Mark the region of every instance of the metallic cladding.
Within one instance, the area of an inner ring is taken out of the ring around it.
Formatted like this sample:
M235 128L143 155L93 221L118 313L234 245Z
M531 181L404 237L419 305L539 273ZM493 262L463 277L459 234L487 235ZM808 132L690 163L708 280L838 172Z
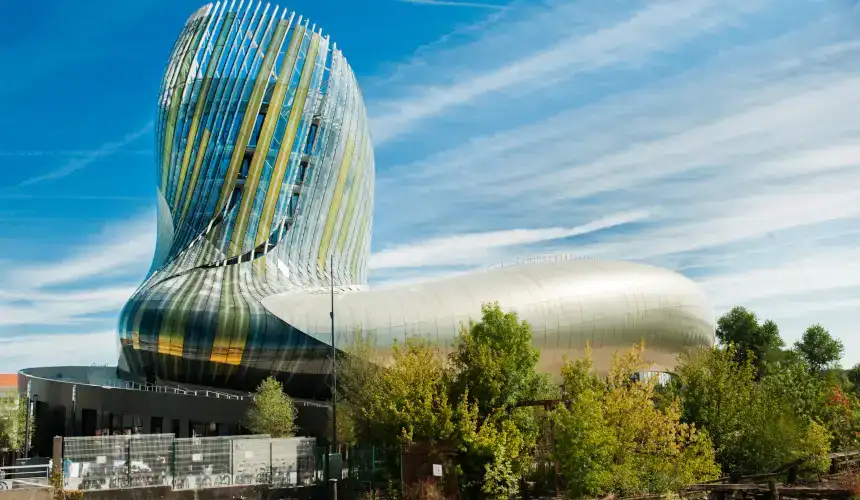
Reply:
M335 298L336 326L340 343L347 342L356 327L372 337L384 351L393 342L415 335L429 338L444 351L452 347L461 326L478 316L482 304L498 300L505 310L515 310L532 328L534 345L541 351L540 369L558 376L565 357L576 358L584 353L586 344L590 344L596 367L600 370L607 370L614 352L645 340L647 359L653 363L652 369L661 371L674 367L678 353L690 347L714 345L714 314L710 303L695 283L680 274L648 265L598 260L570 260L560 256L547 261L490 269L411 285L338 294ZM327 314L331 307L328 295L311 292L292 291L263 298L264 307L319 342L327 342L331 336Z
M586 342L594 343L597 366L601 366L600 354L645 338L658 367L670 366L680 349L713 343L713 316L706 299L691 281L665 270L632 264L562 261L497 269L400 289L365 290L373 220L374 154L366 110L355 76L343 55L316 27L292 11L255 1L208 4L193 14L178 37L165 70L158 101L157 128L158 243L149 275L122 310L119 323L120 367L145 378L248 389L273 372L282 376L295 396L314 397L328 366L330 275L337 292L337 330L344 336L359 327L375 335L383 348L408 334L423 335L449 348L461 324L478 315L482 302L497 300L532 324L544 369L556 372L563 355L580 353Z

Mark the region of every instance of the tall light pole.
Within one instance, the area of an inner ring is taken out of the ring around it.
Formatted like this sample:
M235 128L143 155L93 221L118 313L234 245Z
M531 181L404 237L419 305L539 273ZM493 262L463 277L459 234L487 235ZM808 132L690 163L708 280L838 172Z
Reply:
M330 260L330 273L331 307L330 315L331 321L331 342L332 374L332 419L331 423L332 427L332 446L328 461L329 479L332 479L333 472L332 469L336 468L337 472L332 481L332 499L337 500L337 481L342 473L342 463L339 456L337 448L337 419L336 414L337 392L337 378L334 310L334 253L332 253ZM334 460L335 464L331 464Z
M31 380L27 380L25 404L26 404L25 412L26 412L25 430L24 455L25 459L29 457L29 446L31 439L31 420L33 419L31 402L32 392ZM20 397L19 399L19 405L20 403Z
M334 307L334 278L333 274L334 266L334 253L332 253L330 263L331 309L330 313L331 323L331 347L332 369L332 453L337 453L337 431L336 427L337 421L336 414L337 392L337 378L336 355L335 332Z

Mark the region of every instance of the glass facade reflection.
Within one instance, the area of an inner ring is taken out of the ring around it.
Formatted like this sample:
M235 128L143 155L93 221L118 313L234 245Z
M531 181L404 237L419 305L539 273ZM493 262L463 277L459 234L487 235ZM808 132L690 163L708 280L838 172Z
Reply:
M374 162L365 107L353 73L342 53L311 23L292 11L258 2L209 4L191 16L173 47L159 96L157 126L158 188L158 240L156 254L147 279L124 308L120 319L121 368L147 377L227 386L246 377L248 368L270 373L276 363L289 361L286 371L318 372L325 346L268 313L259 301L263 296L294 289L305 290L328 286L330 274L339 288L365 284L371 232Z

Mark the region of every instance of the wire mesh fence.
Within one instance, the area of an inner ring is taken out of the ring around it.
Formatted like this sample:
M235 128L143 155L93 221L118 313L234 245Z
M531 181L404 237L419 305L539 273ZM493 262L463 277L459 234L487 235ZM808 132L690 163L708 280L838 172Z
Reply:
M306 486L318 483L324 480L325 448L316 447L316 440L312 438L272 438L266 435L217 437L175 438L173 434L82 437L65 438L63 449L63 475L65 488L87 490L150 486L170 486L175 490L194 489L246 484L265 484L279 487Z

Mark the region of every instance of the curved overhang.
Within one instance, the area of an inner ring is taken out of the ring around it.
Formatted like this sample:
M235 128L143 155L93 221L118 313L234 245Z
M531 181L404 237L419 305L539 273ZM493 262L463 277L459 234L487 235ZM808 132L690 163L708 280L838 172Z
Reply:
M565 356L572 358L582 355L587 344L591 345L596 367L602 372L608 368L613 353L645 340L646 357L654 370L667 370L674 366L678 353L693 347L714 345L714 310L698 286L683 275L649 265L609 261L579 260L547 262L498 268L401 287L340 293L334 296L336 342L342 346L357 328L373 336L380 350L413 334L428 339L445 351L452 347L461 325L480 318L482 303L498 301L505 310L514 311L532 327L534 345L541 351L541 370L557 374ZM270 312L318 341L330 344L331 326L329 316L331 297L325 293L288 292L264 298L262 303Z

